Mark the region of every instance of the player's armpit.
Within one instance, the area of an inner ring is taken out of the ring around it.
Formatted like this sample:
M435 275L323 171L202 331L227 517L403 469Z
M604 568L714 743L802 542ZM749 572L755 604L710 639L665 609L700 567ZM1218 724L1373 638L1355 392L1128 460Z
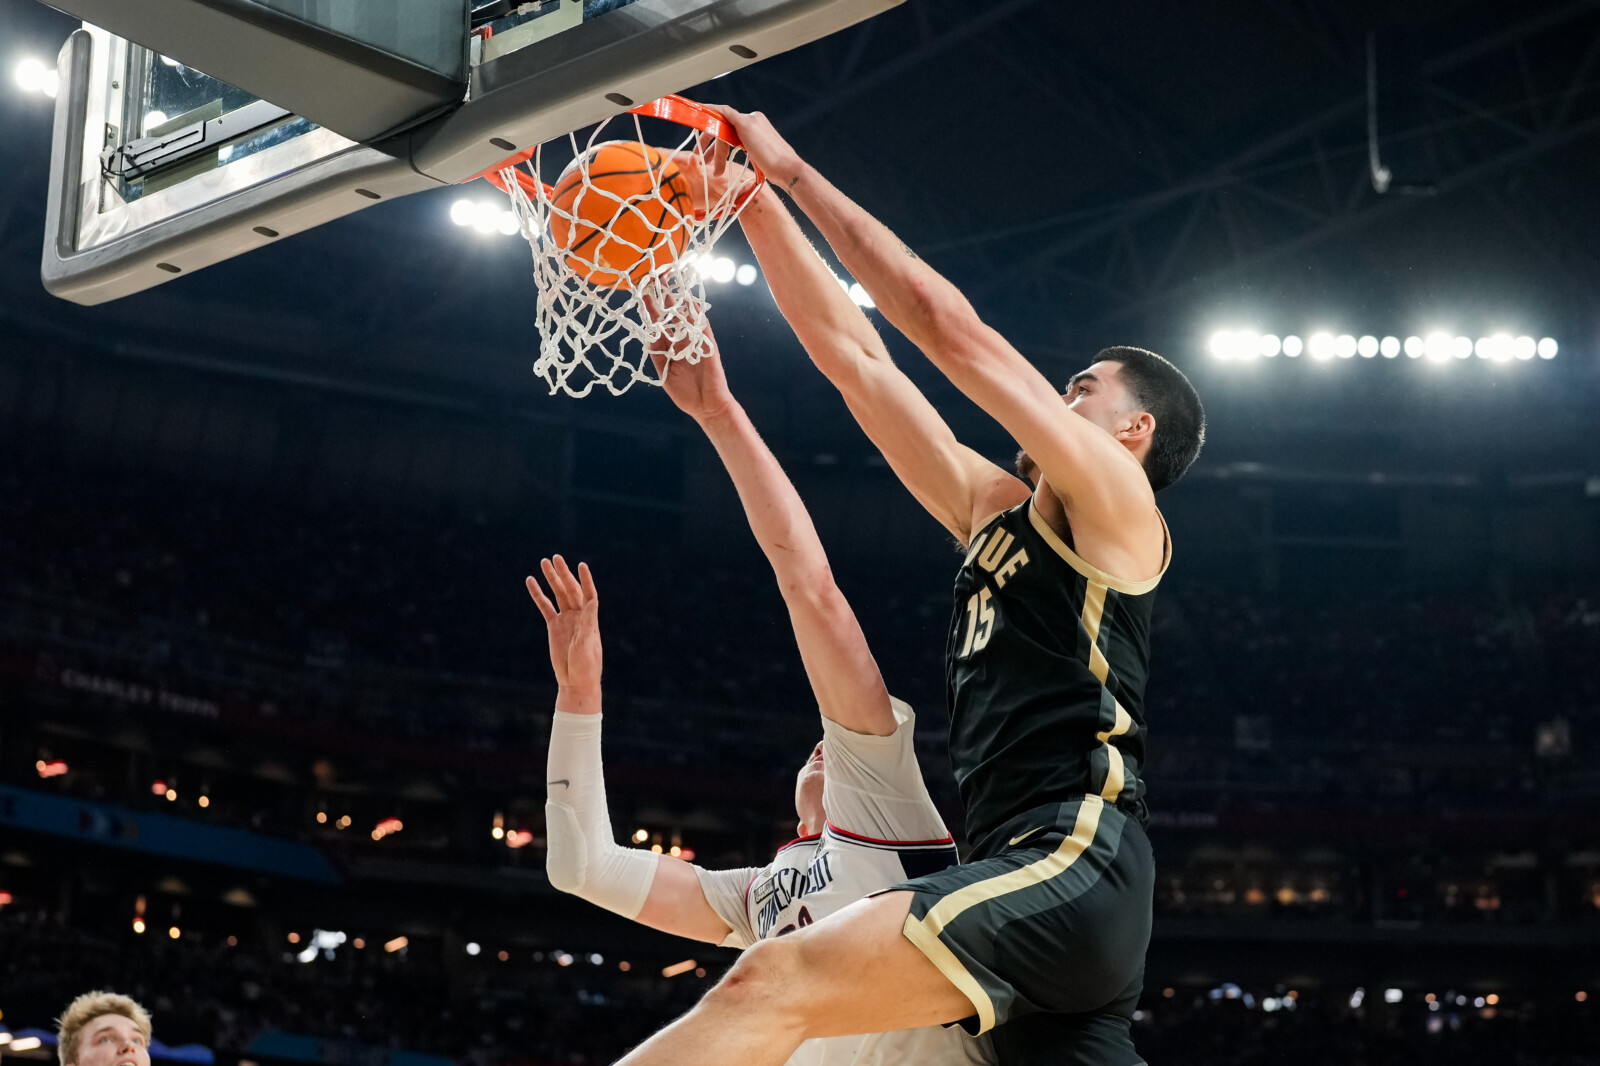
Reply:
M1074 530L1108 535L1119 544L1129 532L1143 531L1155 535L1159 551L1159 525L1149 480L1133 453L1110 432L1071 411L1061 393L1020 353L990 327L962 300L937 316L922 342L926 353L961 391L1002 424L1033 460L1072 520Z
M640 923L671 934L719 945L728 939L732 928L712 907L692 864L673 856L661 855L656 875L645 903L636 918Z

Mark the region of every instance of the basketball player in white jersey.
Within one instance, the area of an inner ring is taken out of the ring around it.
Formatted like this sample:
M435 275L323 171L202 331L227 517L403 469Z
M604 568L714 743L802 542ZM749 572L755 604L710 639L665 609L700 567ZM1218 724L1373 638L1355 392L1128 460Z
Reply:
M955 845L923 783L913 746L914 713L890 695L855 617L833 580L823 548L800 498L727 386L718 355L713 351L694 365L674 361L664 381L667 393L706 432L731 474L751 526L778 579L822 718L823 737L797 775L795 802L799 834L763 867L710 871L675 857L617 845L606 803L601 757L601 647L596 586L585 563L574 574L560 556L540 561L554 603L531 576L527 588L546 622L558 692L548 759L547 870L552 885L655 929L720 945L742 948L795 931L902 880L957 864ZM788 1060L791 1066L937 1066L988 1062L988 1040L973 1038L957 1027L936 1027L808 1040Z

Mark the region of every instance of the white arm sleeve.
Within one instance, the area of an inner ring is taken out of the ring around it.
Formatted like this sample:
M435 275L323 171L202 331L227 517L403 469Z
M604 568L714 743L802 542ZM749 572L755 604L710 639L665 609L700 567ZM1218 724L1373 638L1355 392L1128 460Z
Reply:
M601 714L583 715L555 711L547 765L547 876L552 886L628 918L637 918L649 894L658 864L657 854L621 847L615 842L607 808L601 757Z
M886 843L931 843L948 840L950 835L927 791L914 749L915 714L902 700L890 698L898 728L890 736L859 735L824 717L824 806L829 823L837 829Z

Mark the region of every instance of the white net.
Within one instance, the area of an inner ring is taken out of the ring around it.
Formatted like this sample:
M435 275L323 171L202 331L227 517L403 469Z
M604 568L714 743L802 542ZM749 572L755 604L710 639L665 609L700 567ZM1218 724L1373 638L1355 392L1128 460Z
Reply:
M581 144L575 135L538 149L524 166L534 181L518 181L515 167L499 171L521 228L532 249L539 353L533 369L556 391L580 398L599 385L618 396L637 382L662 383L650 352L695 362L708 349L706 281L725 282L730 263L714 255L714 245L736 219L759 179L742 150L686 126L670 126L687 133L673 149L649 147L638 115L628 114L602 122ZM542 170L563 167L552 183Z

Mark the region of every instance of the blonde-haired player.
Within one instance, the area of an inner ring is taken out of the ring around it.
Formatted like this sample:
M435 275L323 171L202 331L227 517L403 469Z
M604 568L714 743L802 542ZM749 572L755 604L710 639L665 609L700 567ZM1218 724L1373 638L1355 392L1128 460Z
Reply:
M912 709L890 696L851 608L834 582L820 540L796 491L728 389L719 357L713 350L693 365L675 362L666 374L665 391L706 432L732 476L751 527L775 571L822 718L823 737L798 773L795 795L800 835L763 867L712 871L671 856L617 845L607 809L600 752L602 655L596 586L585 563L574 573L560 556L540 562L554 603L531 576L526 585L548 626L551 659L559 685L548 761L547 868L552 885L653 928L712 943L742 948L795 931L920 871L949 868L958 861L953 842L924 785L913 747ZM937 1027L807 1041L794 1052L790 1066L926 1066L987 1062L987 1045L957 1029Z
M152 1032L151 1016L143 1006L128 996L108 991L93 991L77 996L58 1019L58 1056L61 1066L150 1066L149 1046Z

